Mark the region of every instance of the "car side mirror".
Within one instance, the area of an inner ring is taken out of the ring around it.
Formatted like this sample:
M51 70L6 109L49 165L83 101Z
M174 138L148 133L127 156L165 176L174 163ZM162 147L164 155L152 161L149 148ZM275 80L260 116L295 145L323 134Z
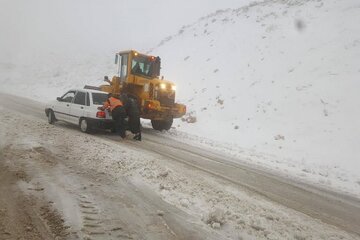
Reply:
M63 100L59 97L55 98L58 100L56 101L61 101Z

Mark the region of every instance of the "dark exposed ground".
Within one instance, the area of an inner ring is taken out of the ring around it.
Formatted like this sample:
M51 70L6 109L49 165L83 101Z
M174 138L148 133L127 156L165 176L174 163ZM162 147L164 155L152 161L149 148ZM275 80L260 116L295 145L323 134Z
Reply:
M19 183L24 182L28 182L30 179L23 170L12 169L4 164L5 158L4 156L5 152L2 152L0 158L0 239L22 239L26 240L49 239L65 239L67 235L67 229L62 222L64 222L60 215L53 209L51 204L40 197L42 188L31 190L37 192L37 196L25 193L24 191L20 189Z

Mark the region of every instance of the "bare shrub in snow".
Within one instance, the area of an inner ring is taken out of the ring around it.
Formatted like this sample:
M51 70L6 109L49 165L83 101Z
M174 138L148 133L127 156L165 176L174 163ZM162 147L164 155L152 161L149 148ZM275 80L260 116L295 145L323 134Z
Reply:
M165 170L161 172L157 175L158 179L160 177L161 178L165 178L169 175L169 171L167 170Z
M299 19L298 18L295 22L295 26L296 28L299 32L303 31L306 27L306 26L303 20Z
M187 208L188 207L190 203L188 199L185 198L181 198L183 199L180 199L180 205Z
M194 123L198 121L197 120L196 116L192 115L195 113L191 112L189 113L185 116L180 119L184 122L190 123Z
M297 234L295 234L294 237L294 239L299 240L305 240L308 239L304 236Z
M285 140L285 137L284 136L279 134L279 135L274 136L274 139L277 140Z
M160 210L158 210L157 213L158 216L164 216L164 212Z
M224 211L220 209L215 209L217 210L212 211L207 214L203 216L202 220L207 224L209 224L213 227L214 227L213 225L214 223L218 223L219 225L223 225L225 222ZM218 224L214 225L217 226L217 225Z
M189 116L186 118L186 122L189 123L195 123L197 120L195 116Z
M216 222L215 222L211 224L211 227L215 229L220 229L221 225L220 223Z
M264 227L254 224L251 225L251 226L254 230L259 231L263 231L266 229Z

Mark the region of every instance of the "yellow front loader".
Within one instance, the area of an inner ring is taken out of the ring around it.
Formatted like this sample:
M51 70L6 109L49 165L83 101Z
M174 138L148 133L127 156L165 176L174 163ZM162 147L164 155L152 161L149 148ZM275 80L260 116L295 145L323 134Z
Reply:
M137 101L140 110L141 118L150 119L153 127L156 130L169 130L173 122L173 119L182 117L186 112L186 106L175 102L175 96L176 88L175 84L160 77L161 62L160 57L145 55L133 50L118 52L115 57L115 63L118 67L117 74L113 77L111 81L104 79L109 83L100 86L100 90L107 92L115 94L115 95L126 94Z

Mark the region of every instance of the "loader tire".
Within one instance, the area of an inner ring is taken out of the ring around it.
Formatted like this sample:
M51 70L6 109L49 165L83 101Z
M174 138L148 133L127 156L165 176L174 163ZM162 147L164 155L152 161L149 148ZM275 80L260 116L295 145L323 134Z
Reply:
M161 128L161 124L159 120L151 120L151 123L154 130L158 130L161 131L162 129Z
M173 119L170 119L166 120L151 120L152 125L153 129L161 131L164 130L169 130L171 128L173 121Z
M173 119L169 119L169 120L164 121L164 125L163 126L164 130L169 130L171 127L173 123Z

